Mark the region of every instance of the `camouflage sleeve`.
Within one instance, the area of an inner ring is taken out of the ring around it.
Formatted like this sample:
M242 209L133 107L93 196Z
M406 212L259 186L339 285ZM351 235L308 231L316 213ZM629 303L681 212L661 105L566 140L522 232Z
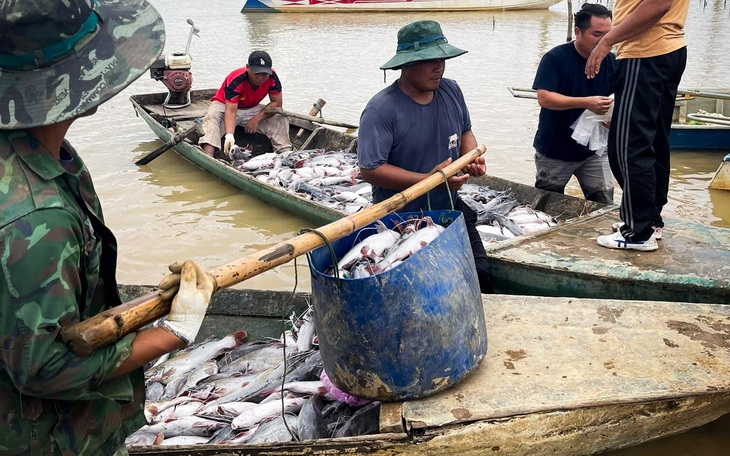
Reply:
M0 234L0 266L2 273L0 280L0 334L2 346L0 361L18 390L26 395L65 400L90 399L113 395L115 399L132 400L132 383L116 381L111 393L100 382L130 355L133 334L108 347L99 350L88 357L78 357L59 339L61 325L70 325L79 321L79 305L84 302L84 292L86 277L80 269L82 264L89 265L79 221L72 212L58 208L36 210L1 229Z

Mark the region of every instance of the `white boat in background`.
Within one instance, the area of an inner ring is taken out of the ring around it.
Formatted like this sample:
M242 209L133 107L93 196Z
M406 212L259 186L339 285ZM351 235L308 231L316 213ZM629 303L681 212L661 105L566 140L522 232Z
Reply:
M256 12L384 12L428 11L477 11L500 10L546 9L562 0L244 0L243 13Z

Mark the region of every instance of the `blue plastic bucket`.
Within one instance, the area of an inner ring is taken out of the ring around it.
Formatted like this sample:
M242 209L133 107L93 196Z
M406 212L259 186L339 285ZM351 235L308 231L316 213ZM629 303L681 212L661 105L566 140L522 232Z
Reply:
M333 383L343 391L359 397L382 401L396 401L427 396L452 386L473 369L487 353L487 337L483 308L474 262L462 213L457 211L434 211L422 213L390 214L381 220L389 229L408 218L427 216L446 228L436 239L395 268L370 277L354 279L338 279L324 273L332 264L332 257L326 245L317 249L308 257L312 279L312 300L319 343L325 370ZM355 244L376 232L373 224L331 244L339 259Z

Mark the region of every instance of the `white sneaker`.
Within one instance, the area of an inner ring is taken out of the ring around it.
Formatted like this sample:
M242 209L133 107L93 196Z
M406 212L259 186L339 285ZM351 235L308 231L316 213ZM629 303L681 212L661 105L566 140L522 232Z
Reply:
M620 231L618 231L610 235L602 235L597 237L597 243L601 246L612 249L628 249L642 251L654 251L658 249L658 245L654 233L648 240L641 242L629 242L625 240Z
M663 227L653 227L654 231L654 238L657 240L661 240L663 235Z
M657 241L662 239L663 232L663 228L661 227L653 227L654 231L654 237ZM613 226L612 227L613 231L618 232L624 224L623 222L616 222L611 225Z

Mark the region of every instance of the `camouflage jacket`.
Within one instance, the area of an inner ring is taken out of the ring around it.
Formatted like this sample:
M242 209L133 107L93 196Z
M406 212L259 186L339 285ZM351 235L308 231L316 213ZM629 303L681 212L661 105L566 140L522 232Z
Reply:
M0 131L0 455L111 455L124 450L124 438L143 425L144 386L142 370L110 380L105 380L130 354L133 334L86 357L77 357L59 338L60 328L84 320L120 302L115 283L116 258L116 240L103 222L101 208L86 166L65 140L63 148L69 159L65 168L36 140L23 130Z

